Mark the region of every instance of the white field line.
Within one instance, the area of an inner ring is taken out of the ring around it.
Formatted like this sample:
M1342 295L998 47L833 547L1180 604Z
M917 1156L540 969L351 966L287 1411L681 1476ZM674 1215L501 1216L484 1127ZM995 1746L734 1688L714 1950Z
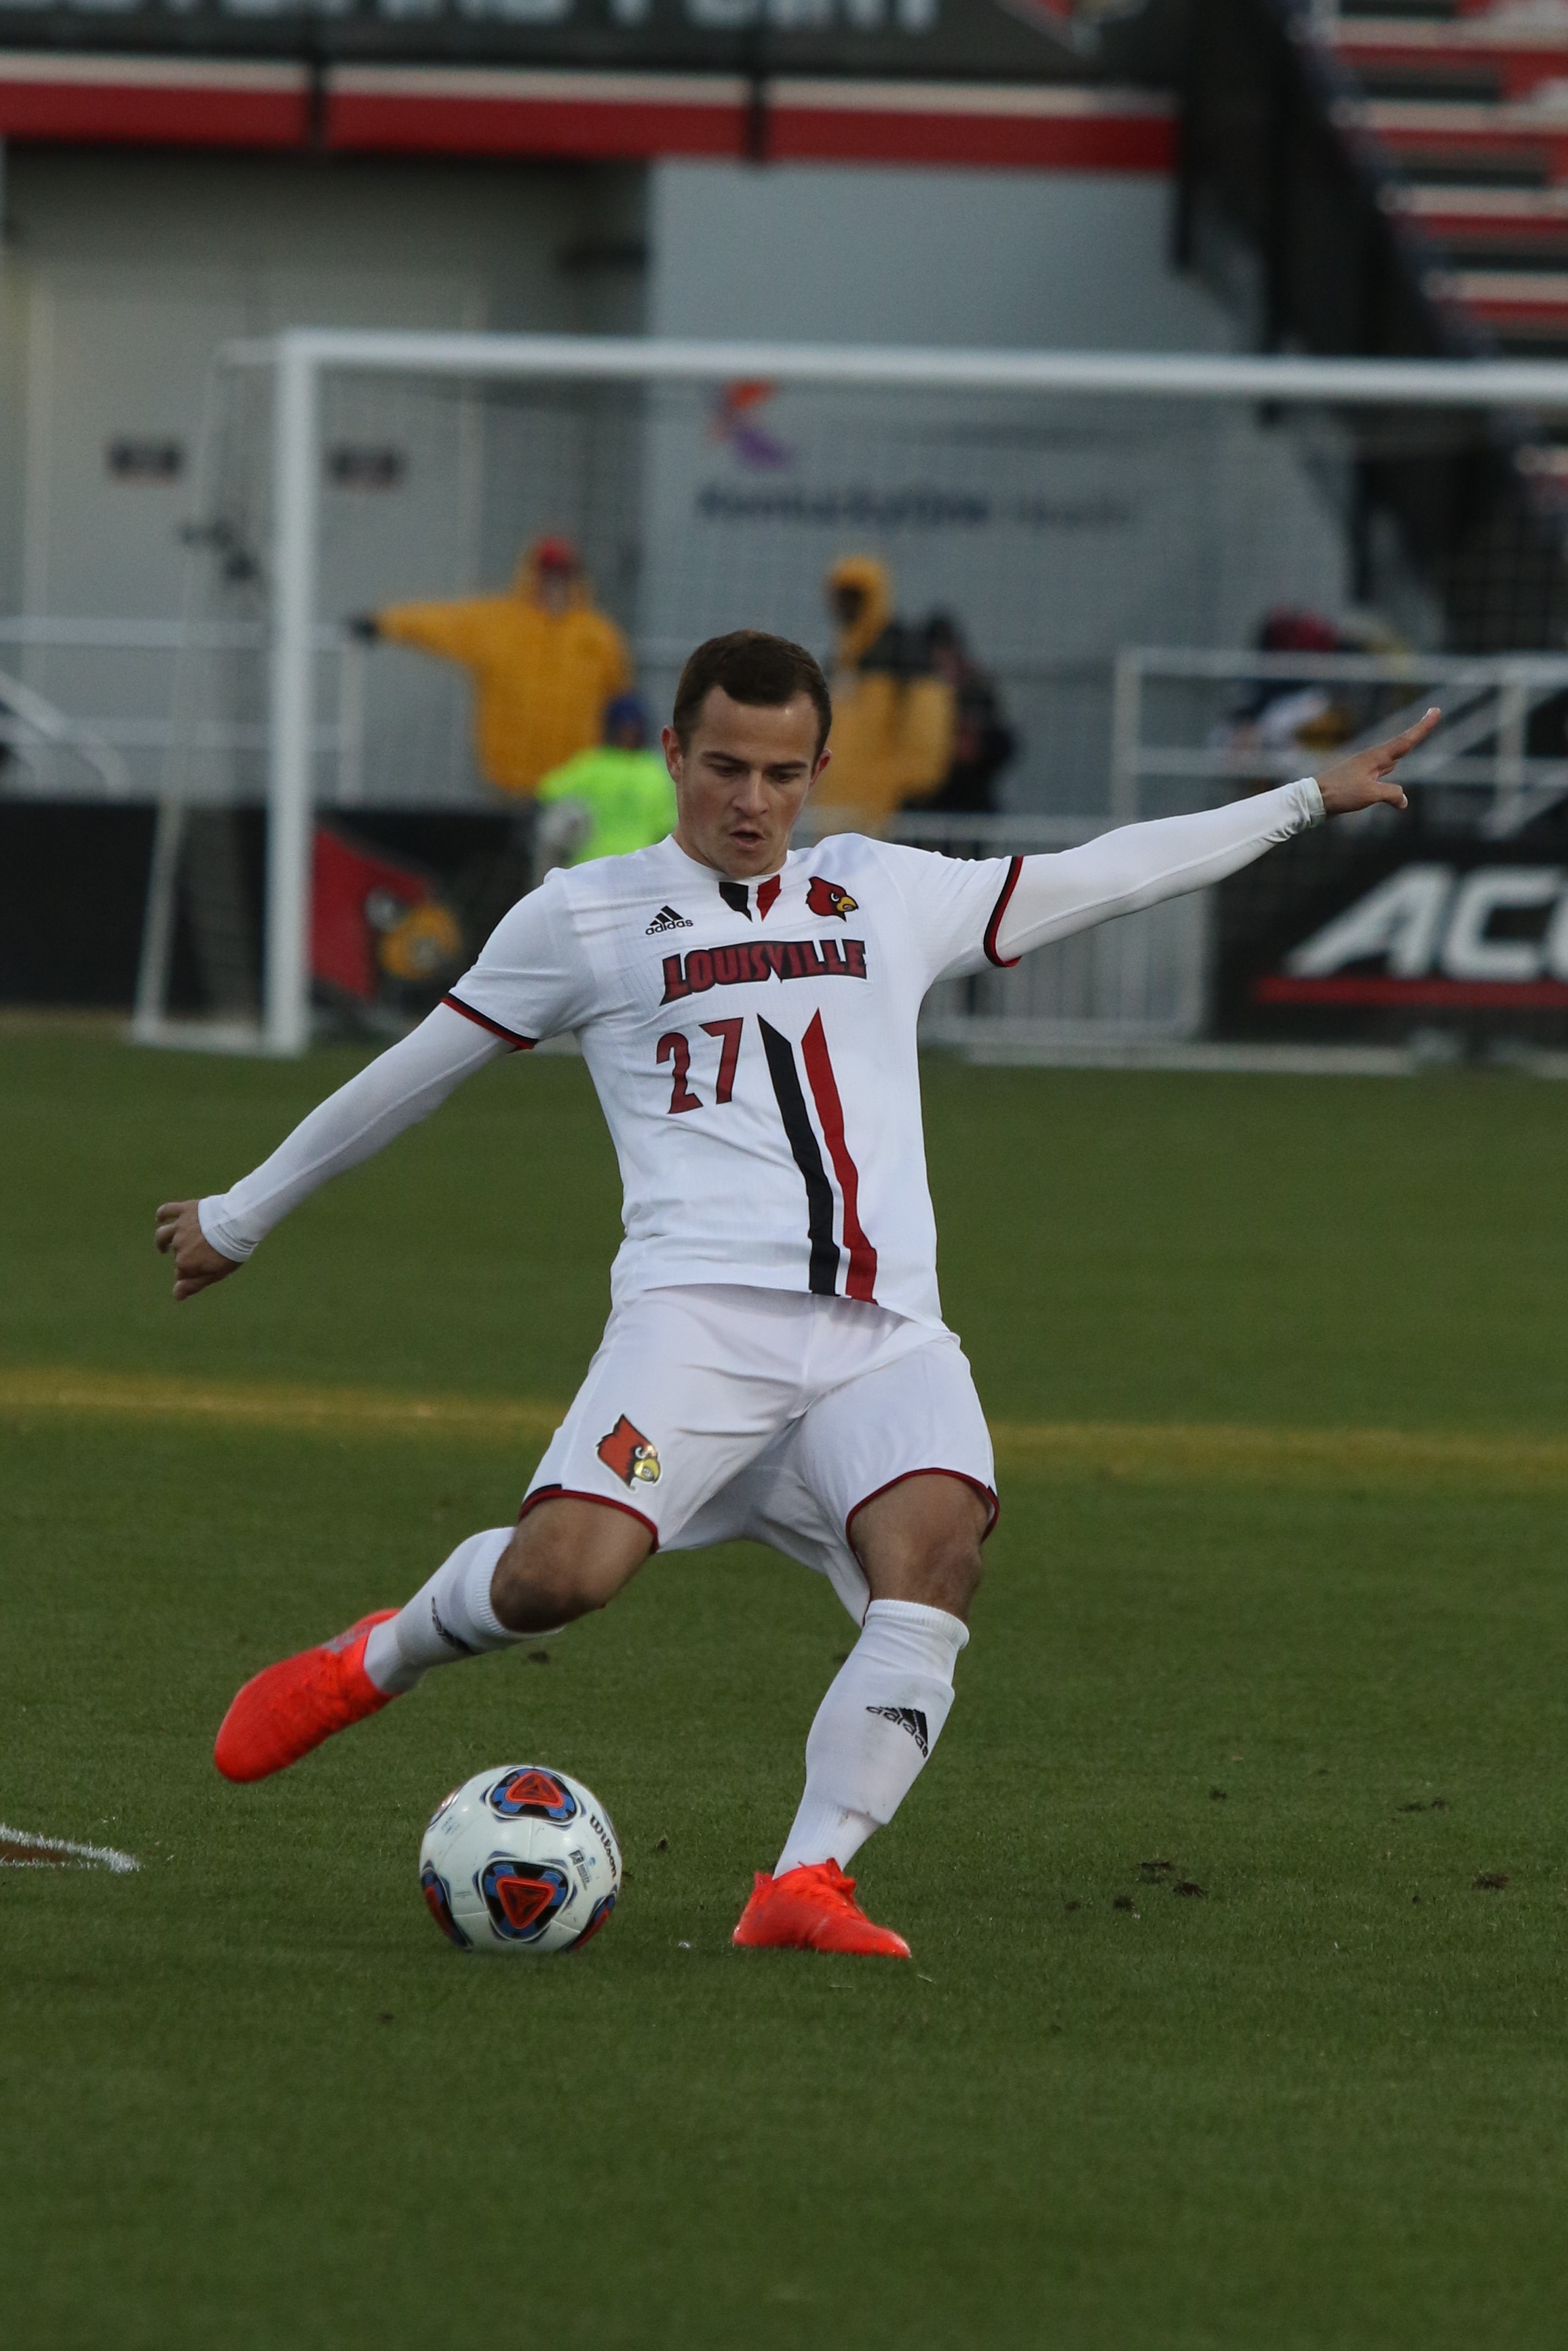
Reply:
M1155 1423L996 1422L991 1429L998 1458L1010 1468L1049 1477L1105 1476L1145 1482L1355 1484L1370 1478L1416 1485L1472 1486L1511 1490L1568 1489L1568 1437L1461 1430ZM54 1367L0 1370L0 1420L20 1421L46 1416L152 1419L233 1427L267 1427L341 1437L426 1437L442 1441L527 1447L546 1442L564 1417L560 1405L542 1400L411 1395L358 1388L227 1383Z
M67 1866L105 1868L117 1875L139 1871L141 1865L137 1857L110 1847L76 1842L18 1830L0 1822L0 1868L37 1868Z

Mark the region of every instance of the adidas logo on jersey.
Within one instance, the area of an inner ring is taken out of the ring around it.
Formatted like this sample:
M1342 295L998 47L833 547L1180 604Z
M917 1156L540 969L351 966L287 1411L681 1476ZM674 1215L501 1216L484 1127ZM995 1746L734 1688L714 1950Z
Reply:
M678 928L694 926L689 918L683 917L671 906L665 904L655 917L646 927L645 935L653 935L672 931Z
M924 1711L919 1709L885 1705L867 1707L866 1711L885 1719L908 1732L915 1740L923 1758L928 1757L929 1746L927 1719Z

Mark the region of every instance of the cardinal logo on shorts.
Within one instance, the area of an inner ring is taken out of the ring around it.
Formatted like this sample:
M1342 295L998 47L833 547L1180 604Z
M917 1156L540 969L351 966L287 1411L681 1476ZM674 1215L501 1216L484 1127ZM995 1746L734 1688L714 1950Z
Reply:
M835 915L846 921L849 912L856 910L858 903L842 886L821 876L813 876L810 882L807 897L808 911L819 915Z
M635 1482L657 1483L662 1474L658 1450L623 1414L597 1447L598 1458L630 1487Z

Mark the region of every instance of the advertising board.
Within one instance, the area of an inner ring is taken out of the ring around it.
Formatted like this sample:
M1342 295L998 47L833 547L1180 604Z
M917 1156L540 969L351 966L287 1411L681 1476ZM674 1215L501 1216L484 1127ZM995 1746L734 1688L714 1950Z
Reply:
M1221 1035L1391 1042L1418 1030L1447 1029L1480 1038L1517 1035L1546 1045L1568 1042L1568 820L1561 810L1546 812L1520 832L1500 839L1418 799L1411 818L1342 823L1301 838L1225 885L1220 893L1216 995L1217 1026Z

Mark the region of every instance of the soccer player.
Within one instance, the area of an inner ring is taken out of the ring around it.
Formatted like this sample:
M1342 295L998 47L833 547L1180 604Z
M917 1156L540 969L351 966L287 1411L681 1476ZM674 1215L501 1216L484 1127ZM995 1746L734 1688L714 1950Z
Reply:
M845 833L791 852L789 836L827 757L831 699L816 660L792 643L747 631L705 643L685 664L664 740L679 811L674 833L655 846L556 872L503 918L476 964L424 1023L326 1101L227 1194L161 1207L156 1233L183 1300L233 1274L281 1217L327 1178L377 1152L486 1062L566 1030L577 1034L614 1140L624 1181L624 1227L604 1342L527 1489L517 1524L469 1535L412 1598L259 1673L238 1692L216 1736L217 1769L237 1782L264 1778L393 1700L429 1671L558 1627L610 1602L653 1552L752 1536L828 1575L860 1632L809 1730L804 1792L772 1874L758 1874L735 1942L908 1957L904 1939L863 1915L845 1865L906 1796L944 1729L996 1499L991 1447L966 1357L940 1315L921 1121L915 1020L930 986L1227 874L1326 815L1406 799L1391 772L1437 718L1310 778L1206 812L1125 828L1061 854L966 862Z

